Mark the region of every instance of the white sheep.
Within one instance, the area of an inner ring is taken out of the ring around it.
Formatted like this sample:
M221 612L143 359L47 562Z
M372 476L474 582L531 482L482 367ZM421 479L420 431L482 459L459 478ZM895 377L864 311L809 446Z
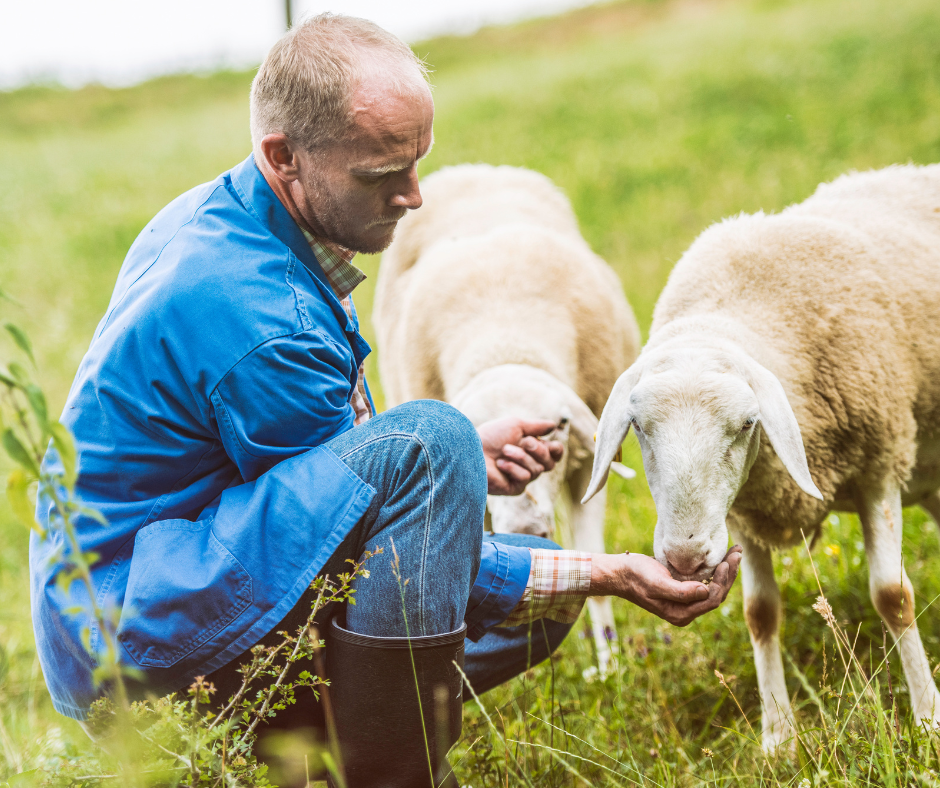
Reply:
M381 379L389 407L416 398L437 398L452 403L476 424L510 415L554 421L560 425L553 436L567 447L556 468L530 483L522 496L488 498L493 531L553 535L555 507L563 485L570 489L573 540L576 550L603 551L604 491L587 506L579 503L589 480L597 418L620 371L637 357L640 333L615 273L587 247L568 200L544 175L508 166L463 165L444 169L422 180L423 207L400 221L395 240L382 257L373 316L377 331ZM614 623L609 600L588 601L601 669L607 668Z
M708 228L681 258L657 304L649 341L637 361L619 378L601 418L592 479L585 501L603 484L609 462L633 425L658 513L654 554L680 578L706 579L727 550L728 532L744 547L742 569L745 615L754 649L762 708L764 746L771 750L792 737L793 727L779 644L780 601L770 551L815 540L830 509L858 512L863 526L873 604L897 640L915 718L940 723L940 700L916 625L912 586L903 568L901 548L902 505L920 504L940 519L940 164L925 167L901 166L840 178L777 215L741 215Z

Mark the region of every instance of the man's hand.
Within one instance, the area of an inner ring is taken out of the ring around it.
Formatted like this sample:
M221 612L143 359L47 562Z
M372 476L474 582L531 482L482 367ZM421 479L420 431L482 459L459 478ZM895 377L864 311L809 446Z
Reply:
M558 425L550 421L540 420L528 420L512 417L508 417L484 423L477 428L483 447L486 463L489 495L517 495L523 492L526 485L544 471L552 469L563 453L564 445L557 441L539 440L539 436L552 432Z
M605 554L593 554L590 595L614 595L628 600L674 625L684 627L699 616L716 608L724 601L736 577L742 554L741 546L734 546L717 567L709 585L694 581L675 581L665 567L652 557L632 553L623 555Z

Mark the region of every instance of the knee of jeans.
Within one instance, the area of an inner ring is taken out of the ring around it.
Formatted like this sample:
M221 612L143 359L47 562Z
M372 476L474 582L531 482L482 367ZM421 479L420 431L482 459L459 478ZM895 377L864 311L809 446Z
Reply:
M404 414L412 418L415 436L428 451L432 464L448 468L467 477L468 481L474 479L483 482L482 493L485 497L485 466L480 439L476 429L466 416L448 403L435 400L417 400L400 406Z
M450 444L461 445L469 443L474 445L479 444L479 437L474 426L465 415L448 403L437 400L418 400L405 404L413 408L417 417L417 428L425 435L435 436Z

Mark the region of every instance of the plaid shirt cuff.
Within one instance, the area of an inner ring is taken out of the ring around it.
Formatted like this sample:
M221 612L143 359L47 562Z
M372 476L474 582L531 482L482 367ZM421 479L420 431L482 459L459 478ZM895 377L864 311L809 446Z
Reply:
M521 599L514 609L500 626L515 626L546 618L561 623L575 623L587 598L590 586L592 561L590 553L578 551L530 548L532 560L529 578Z

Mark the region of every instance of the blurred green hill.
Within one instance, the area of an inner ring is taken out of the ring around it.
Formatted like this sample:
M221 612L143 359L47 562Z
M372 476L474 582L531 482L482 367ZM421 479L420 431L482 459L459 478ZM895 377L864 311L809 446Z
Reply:
M422 171L458 162L481 161L531 167L550 175L571 197L587 238L620 274L642 326L648 325L655 299L674 261L706 224L740 211L776 210L811 193L816 184L846 170L940 160L940 6L927 0L753 0L749 2L635 0L600 5L558 17L423 42L414 47L434 68L436 146ZM40 87L0 94L0 284L20 300L58 405L107 302L122 257L140 229L168 200L239 162L248 153L247 98L252 74L224 72L205 76L172 76L117 91L93 85L77 91ZM368 291L358 294L363 312L369 313Z
M817 184L848 170L940 161L940 3L923 0L627 0L463 37L441 37L414 46L432 67L436 106L435 145L421 172L465 161L524 166L546 173L568 193L589 243L618 271L644 332L671 267L698 233L710 223L742 211L776 211L811 194ZM104 311L124 255L143 225L173 197L237 164L249 153L248 94L252 72L171 77L125 89L33 87L0 94L0 286L20 303L3 305L4 315L29 330L54 412L60 409L77 366ZM18 526L0 523L0 778L36 762L60 720L47 705L30 638L25 535ZM607 712L611 731L635 730L661 744L705 729L720 709L710 663L751 683L742 698L749 715L757 704L746 634L735 604L734 620L715 616L676 637L675 651L705 649L713 662L667 658L650 667L650 683L636 692L674 694L674 714L665 722L639 698ZM644 484L612 482L611 543L648 551L655 514ZM834 598L848 606L843 615L866 621L864 632L881 648L881 634L868 600L864 572L844 554L830 574ZM940 593L936 538L920 514L914 516L908 568L923 599ZM794 658L807 667L824 630L812 611L790 614L787 641ZM355 293L367 335L377 257L364 260L370 279ZM602 690L571 686L571 708L607 709ZM651 618L625 604L616 610L624 631L654 631ZM809 562L792 566L791 596L811 593ZM590 662L590 648L583 641L570 644L572 682ZM922 624L928 653L940 657L940 625ZM858 539L856 527L844 518L837 538ZM379 391L374 354L369 377ZM598 746L613 749L620 733Z

